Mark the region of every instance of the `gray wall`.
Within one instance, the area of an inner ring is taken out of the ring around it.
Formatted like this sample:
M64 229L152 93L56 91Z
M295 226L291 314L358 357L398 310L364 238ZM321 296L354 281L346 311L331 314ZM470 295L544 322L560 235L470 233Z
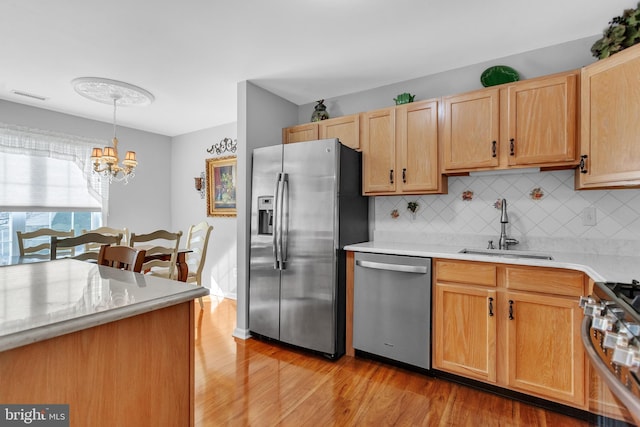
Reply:
M170 184L172 167L171 158L171 137L118 126L117 131L120 151L136 151L139 163L135 178L125 186L122 182L111 184L109 198L109 217L105 220L109 226L119 228L124 226L137 233L147 232L160 228L170 229L171 225L171 209ZM0 99L0 121L4 123L92 138L104 139L105 145L110 144L113 136L113 124L78 117L6 101ZM163 192L153 190L158 188L167 190Z
M238 202L238 224L237 235L238 253L237 257L238 263L237 322L234 336L246 339L249 335L248 310L249 245L251 210L251 153L254 148L280 144L282 136L282 128L295 124L297 112L297 106L249 82L245 81L238 84L238 139L239 145L238 160L239 185L237 194Z
M338 97L326 99L325 102L331 118L388 107L394 105L393 99L400 93L409 92L416 95L415 101L424 100L437 97L457 94L482 88L480 77L483 71L493 65L507 65L518 71L521 80L579 68L595 61L590 52L590 47L600 36L595 36L550 47L488 61L470 66L398 83L370 90ZM309 123L315 102L300 106L298 114L298 124Z
M207 217L207 203L194 188L194 177L199 177L202 171L206 173L206 159L236 155L228 152L218 155L206 151L225 138L237 139L236 122L173 137L171 147L172 171L170 188L172 228L183 230L185 240L182 245L186 245L187 231L190 225L205 221L214 227L210 237L205 265L202 274L203 286L210 288L212 294L236 299L237 285L236 275L237 261L237 250L236 239L237 217Z

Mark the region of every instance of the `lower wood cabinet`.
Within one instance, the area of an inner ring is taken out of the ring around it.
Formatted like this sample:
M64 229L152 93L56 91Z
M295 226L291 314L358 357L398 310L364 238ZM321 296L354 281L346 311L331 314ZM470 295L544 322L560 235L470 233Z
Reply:
M522 292L505 292L499 300L500 310L498 320L504 327L506 342L505 353L508 378L507 383L510 388L550 399L556 401L582 407L584 403L584 369L585 357L579 333L583 313L577 303L579 296L571 298Z
M496 317L489 315L491 302L496 300L496 291L492 289L437 283L434 304L434 358L433 367L467 377L483 381L496 383Z
M634 426L634 421L628 411L617 399L609 389L607 385L601 380L598 374L588 361L587 363L588 367L589 382L588 399L589 408L590 412L600 414L609 418L620 420Z
M569 270L516 266L511 265L447 260L435 260L433 347L433 368L449 372L586 410L585 387L585 357L580 338L580 325L583 315L577 303L579 297L585 290L585 278L582 273Z

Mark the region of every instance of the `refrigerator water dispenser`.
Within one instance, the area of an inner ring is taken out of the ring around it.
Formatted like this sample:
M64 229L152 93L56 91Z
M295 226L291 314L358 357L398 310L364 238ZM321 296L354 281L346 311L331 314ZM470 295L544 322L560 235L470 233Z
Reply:
M258 234L265 235L273 235L273 196L258 196Z

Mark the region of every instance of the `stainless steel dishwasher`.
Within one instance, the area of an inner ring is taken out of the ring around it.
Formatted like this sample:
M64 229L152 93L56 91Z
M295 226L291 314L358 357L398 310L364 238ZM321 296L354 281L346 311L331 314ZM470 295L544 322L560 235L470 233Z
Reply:
M430 369L431 267L431 259L426 258L368 253L355 253L355 266L353 336L353 345L355 349L425 369Z

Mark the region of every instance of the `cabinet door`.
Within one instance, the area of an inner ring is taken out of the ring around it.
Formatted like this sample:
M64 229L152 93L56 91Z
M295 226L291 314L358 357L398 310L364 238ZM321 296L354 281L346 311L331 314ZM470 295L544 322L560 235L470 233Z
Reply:
M283 144L300 142L317 140L319 136L317 123L310 123L295 126L283 129Z
M486 89L465 94L447 97L443 99L444 106L443 119L444 126L443 133L443 159L445 171L455 171L479 168L489 168L498 166L499 140L499 89Z
M588 360L589 384L589 411L601 415L634 424L634 421L629 412L619 401L606 385L592 366Z
M437 101L430 101L409 104L396 108L396 142L398 150L398 157L399 187L402 192L421 192L438 190L440 178L438 155L438 120Z
M507 88L508 106L508 135L503 142L509 144L508 165L517 165L571 163L577 163L576 154L577 76L575 72L535 80L516 83Z
M397 174L395 167L395 108L390 108L364 113L361 118L362 122L363 168L363 193L394 192L396 188Z
M496 382L496 291L476 287L452 285L437 283L434 305L434 361L433 366L437 369L488 382Z
M319 130L319 139L335 138L339 139L342 144L351 148L358 150L360 149L360 137L359 114L358 114L320 121L318 124Z
M503 325L508 341L507 355L508 383L509 387L515 390L540 396L551 400L575 405L580 407L584 405L585 395L584 365L585 357L580 336L580 326L583 316L575 298L556 297L539 294L518 292L506 292L500 303L500 321Z
M578 187L583 188L629 185L640 185L640 152L638 146L640 132L640 44L627 49L610 57L583 68L581 78L581 154L584 158L585 166L582 170L577 171Z

